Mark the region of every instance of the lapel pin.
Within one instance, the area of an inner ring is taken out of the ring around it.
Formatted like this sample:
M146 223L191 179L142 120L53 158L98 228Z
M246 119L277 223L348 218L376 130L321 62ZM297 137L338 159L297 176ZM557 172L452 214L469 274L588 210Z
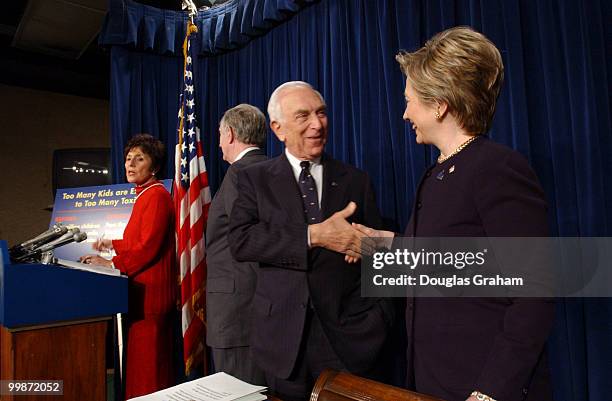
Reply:
M449 174L453 173L455 170L455 165L452 165L449 169Z
M436 177L438 180L442 180L444 178L445 172L444 170L443 170L439 172Z
M336 187L339 185L334 181L332 181L331 184L331 186Z

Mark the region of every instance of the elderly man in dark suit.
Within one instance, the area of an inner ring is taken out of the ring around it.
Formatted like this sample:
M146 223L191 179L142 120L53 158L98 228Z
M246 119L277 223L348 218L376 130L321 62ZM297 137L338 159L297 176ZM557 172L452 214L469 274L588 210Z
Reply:
M237 181L237 172L247 166L267 159L262 149L265 143L267 131L265 117L259 109L247 104L241 104L226 111L220 122L219 145L222 151L224 160L231 164L220 187L211 203L206 234L207 264L207 343L212 349L213 359L216 370L225 372L250 383L265 384L265 377L262 370L252 361L249 350L248 319L250 315L250 305L255 289L257 267L255 263L237 262L231 255L228 242L228 230L229 218L234 202L238 196Z
M259 262L257 285L253 299L251 327L251 349L256 362L263 368L271 390L285 400L302 400L308 397L315 379L326 367L363 374L369 371L386 337L392 314L389 304L381 299L360 297L360 266L345 262L345 254L358 257L360 250L360 235L346 220L381 226L381 221L370 182L364 172L333 159L323 153L328 133L326 107L323 97L307 83L297 81L283 84L271 95L268 110L272 130L285 145L285 151L281 156L240 170L238 180L239 195L230 218L230 247L237 260Z

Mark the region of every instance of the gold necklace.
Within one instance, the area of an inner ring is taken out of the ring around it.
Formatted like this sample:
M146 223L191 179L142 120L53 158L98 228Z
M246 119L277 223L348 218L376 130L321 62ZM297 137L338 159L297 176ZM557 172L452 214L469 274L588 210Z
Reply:
M437 163L440 164L459 153L460 152L473 141L478 137L477 135L473 136L464 142L455 149L452 153L447 156L443 156L441 153L437 159Z

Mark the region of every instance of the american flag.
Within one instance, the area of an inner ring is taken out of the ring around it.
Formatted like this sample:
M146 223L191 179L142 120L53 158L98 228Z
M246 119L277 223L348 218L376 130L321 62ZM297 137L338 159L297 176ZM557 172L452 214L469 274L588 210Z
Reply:
M174 200L176 220L177 251L180 269L183 341L185 368L187 374L195 367L205 360L205 291L206 269L204 234L211 197L199 129L196 125L193 72L192 65L190 35L197 31L197 27L189 21L186 38L183 45L184 65L184 81L179 110L178 137L175 156Z

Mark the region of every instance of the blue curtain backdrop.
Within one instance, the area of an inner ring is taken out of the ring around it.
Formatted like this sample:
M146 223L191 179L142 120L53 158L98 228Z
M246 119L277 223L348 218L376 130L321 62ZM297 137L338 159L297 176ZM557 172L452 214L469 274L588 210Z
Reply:
M321 91L329 106L330 136L326 150L333 156L366 170L375 182L379 205L391 229L400 230L408 221L416 185L425 167L437 156L431 148L415 144L411 128L402 121L404 79L393 57L399 49L415 50L436 32L457 25L470 25L492 39L500 49L506 69L506 77L490 137L522 152L530 161L544 186L549 202L552 234L562 236L610 236L612 229L612 184L612 133L611 108L612 4L606 1L414 0L234 0L220 7L200 13L195 20L200 30L193 44L198 55L195 61L196 101L211 185L216 190L226 169L218 148L218 121L225 110L244 101L264 109L273 88L288 80L306 80ZM173 175L173 153L182 65L180 45L184 37L186 17L183 13L155 9L125 0L112 0L100 41L111 50L111 133L115 181L123 181L122 148L132 134L146 131L163 140L169 148L168 174ZM549 346L556 401L609 401L612 387L612 304L610 299L559 300L556 324ZM266 145L269 156L282 152L279 143L271 134Z

